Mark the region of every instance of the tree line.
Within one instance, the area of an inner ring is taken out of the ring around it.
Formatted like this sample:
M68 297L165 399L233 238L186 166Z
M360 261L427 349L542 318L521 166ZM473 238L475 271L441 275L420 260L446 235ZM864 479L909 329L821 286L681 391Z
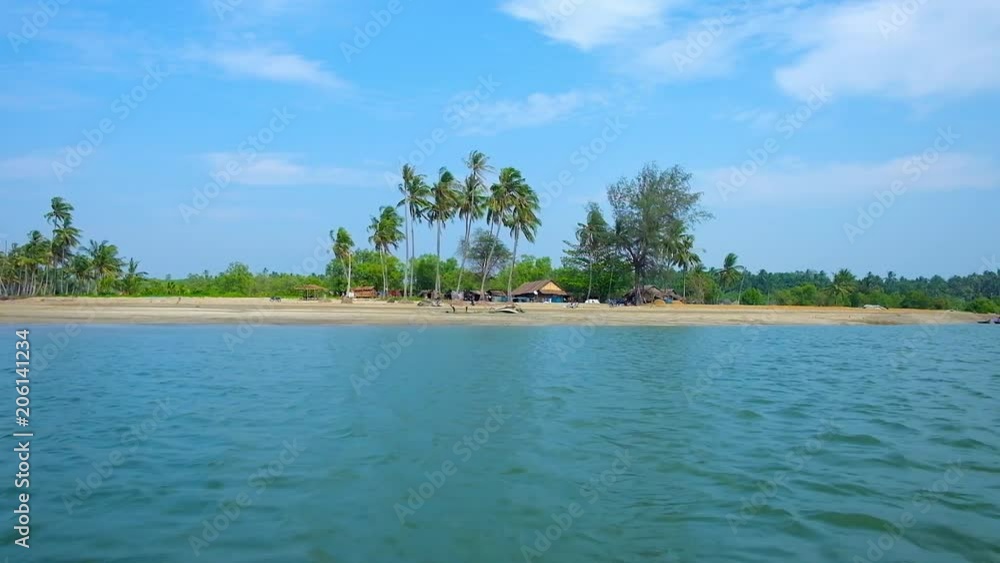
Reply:
M42 295L78 295L118 293L132 296L139 293L147 274L139 270L139 262L133 259L126 260L120 256L118 248L106 240L90 240L87 246L82 245L83 233L74 223L74 207L62 197L53 197L44 218L51 227L51 237L38 230L29 231L25 243L14 243L0 250L0 297L26 297Z
M679 166L663 169L647 163L634 177L624 178L607 187L607 205L589 203L571 241L567 241L558 267L548 257L519 256L521 241L533 242L541 224L539 198L518 169L506 166L497 173L485 154L473 150L464 160L467 170L461 181L443 167L432 182L408 163L402 167L398 202L380 207L367 225L367 247L360 248L349 231L342 227L330 231L331 259L323 273L302 275L265 271L254 273L243 263L234 263L221 273L192 274L182 279L149 279L137 261L120 258L117 247L105 241L82 244L82 232L73 224L73 205L56 196L44 218L51 225L51 236L33 230L24 244L14 244L0 253L0 295L295 296L299 286L316 283L341 294L363 285L379 288L383 296L396 292L406 298L460 292L467 289L502 291L510 297L513 287L529 281L552 279L578 301L595 298L605 302L629 294L642 301L646 284L678 292L687 302L712 304L838 306L880 305L890 308L950 309L1000 313L1000 270L963 276L906 279L890 271L884 278L870 272L860 278L848 270L777 273L760 270L755 273L740 264L737 254L729 253L717 267L704 264L691 230L699 223L712 217L701 207L701 194L690 188L691 175ZM414 241L418 225L428 225L435 235L435 254L416 255ZM442 257L441 233L456 221L464 233L453 255Z

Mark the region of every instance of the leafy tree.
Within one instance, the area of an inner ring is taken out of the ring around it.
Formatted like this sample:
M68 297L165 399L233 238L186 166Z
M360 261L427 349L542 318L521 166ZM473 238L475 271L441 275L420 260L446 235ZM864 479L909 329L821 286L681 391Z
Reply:
M763 293L756 288L751 288L742 294L742 298L741 303L748 305L762 305L766 304L766 299Z
M662 171L654 164L646 164L633 179L623 178L608 188L608 198L614 214L614 239L617 247L633 268L633 286L640 301L645 276L652 270L669 264L671 257L670 249L675 246L671 237L679 231L674 225L679 222L685 229L711 216L700 205L702 193L693 191L690 185L691 175L678 166Z
M462 240L460 251L466 253L472 264L474 275L487 279L495 275L502 264L508 261L511 254L502 241L492 233L482 229L477 229L473 235L470 244Z

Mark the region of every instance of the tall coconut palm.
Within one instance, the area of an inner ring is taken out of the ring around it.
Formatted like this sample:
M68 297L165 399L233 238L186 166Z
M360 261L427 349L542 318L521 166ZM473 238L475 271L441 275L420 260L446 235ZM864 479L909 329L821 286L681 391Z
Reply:
M405 222L404 231L406 235L406 275L404 279L404 297L412 295L413 271L412 261L415 256L414 224L422 220L429 204L427 197L430 191L422 174L417 174L414 167L409 164L404 164L402 171L402 182L399 186L399 190L403 197L398 203L396 207L404 207L405 215Z
M470 241L472 224L482 218L485 213L486 191L486 174L495 171L489 163L489 159L482 151L474 150L466 157L464 163L470 171L462 185L458 205L458 214L465 222L465 242L462 246L462 263L459 270L456 288L456 292L462 292L462 278L467 262L468 249L471 245Z
M591 299L594 273L594 265L605 246L608 238L608 225L597 203L590 202L587 207L587 217L585 222L577 225L576 235L579 247L587 256L589 275L587 300Z
M91 268L92 274L97 283L97 288L99 292L102 285L106 287L113 281L117 279L121 273L123 266L123 261L118 255L118 249L116 245L110 244L106 240L99 243L95 240L91 240L88 252L91 264Z
M50 202L51 210L44 215L45 219L55 227L68 222L71 218L74 207L62 197L53 197Z
M500 171L498 181L490 187L490 196L486 203L486 219L491 234L495 237L487 258L487 263L492 262L492 257L501 228L507 223L511 210L513 197L524 183L523 177L517 169L507 166ZM481 286L481 295L485 295L485 287L489 271L484 271ZM496 233L492 233L495 228Z
M338 260L346 263L347 268L347 287L344 295L350 295L352 284L352 261L354 242L349 233L345 228L341 227L336 231L331 230L329 234L333 245L333 251Z
M538 196L528 184L522 181L516 184L514 190L511 195L509 212L505 224L509 229L514 241L513 247L511 267L508 278L507 298L509 303L513 301L512 288L513 274L516 264L518 242L522 236L529 242L534 242L537 229L540 225L538 214L540 208Z
M440 266L441 256L441 234L444 227L454 216L458 207L459 194L456 188L456 181L454 175L442 166L439 172L438 180L431 189L430 197L430 204L427 209L426 214L427 219L430 224L436 226L437 233L436 242L436 256L434 297L440 299L441 291Z
M371 217L371 222L368 228L370 234L369 241L380 254L383 278L383 294L388 297L388 280L386 262L386 256L398 247L399 242L406 238L400 227L402 220L393 206L382 206L378 217Z
M672 263L682 270L682 296L686 301L686 282L690 268L696 268L702 265L701 257L695 252L693 236L685 232L682 232L672 250Z

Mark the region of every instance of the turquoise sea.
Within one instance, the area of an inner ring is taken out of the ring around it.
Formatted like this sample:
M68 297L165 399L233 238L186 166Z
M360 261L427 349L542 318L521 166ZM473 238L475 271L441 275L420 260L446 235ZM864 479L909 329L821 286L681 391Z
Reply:
M408 562L875 562L1000 562L1000 329L989 326L616 328L93 326L77 331L58 325L31 327L30 550L15 546L17 439L8 436L2 455L3 554L11 562ZM0 349L7 358L8 430L24 431L15 424L14 326L0 327Z

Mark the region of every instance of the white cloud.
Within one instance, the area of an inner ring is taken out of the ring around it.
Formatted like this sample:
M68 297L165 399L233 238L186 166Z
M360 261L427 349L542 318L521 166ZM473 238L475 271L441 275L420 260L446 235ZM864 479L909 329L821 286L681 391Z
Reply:
M605 102L604 97L598 94L578 91L570 91L556 94L534 93L521 100L503 100L481 104L474 110L462 115L463 119L459 133L463 135L482 134L489 135L508 130L535 127L563 120L583 110L588 106Z
M212 172L225 170L230 163L238 164L238 171L230 180L236 184L251 186L298 186L319 185L343 187L376 187L385 185L384 173L378 170L362 169L331 166L311 166L300 162L302 159L300 155L276 153L257 156L252 162L247 162L246 158L236 153L221 152L205 154L204 158L210 163Z
M278 51L272 48L260 47L241 49L229 46L212 49L188 49L188 58L213 64L228 74L235 77L247 77L280 82L299 83L331 88L345 88L348 84L331 72L323 68L322 62L308 59L298 54Z
M568 43L585 51L598 46L616 43L645 28L655 27L667 7L678 2L673 0L509 0L500 7L503 11L516 18L530 22L538 26L543 34L555 40Z
M804 19L794 32L794 42L806 46L806 52L795 62L777 70L776 79L781 88L793 95L800 96L811 87L821 83L842 95L876 95L893 98L917 98L935 95L962 95L1000 88L1000 65L996 65L996 54L1000 49L1000 3L993 0L952 0L945 2L930 0L877 0L861 3L843 4L817 18Z
M765 52L773 63L775 81L785 93L802 98L819 83L844 96L865 95L918 101L934 96L960 96L1000 89L1000 65L995 64L995 53L1000 52L1000 2L989 0L849 0L823 3L798 0L765 0L730 4L710 2L698 5L680 0L643 0L638 2L570 0L510 0L504 6L506 13L538 25L542 34L586 50L604 47L616 67L651 81L672 82L725 76L746 68L746 61ZM567 18L551 17L559 4L578 6Z
M706 196L706 203L739 205L758 204L797 204L871 197L874 192L890 190L894 182L901 182L905 192L942 192L963 189L1000 189L1000 167L994 160L972 154L955 152L937 154L930 158L916 154L876 163L825 163L808 165L796 159L775 160L748 177L743 185L733 181L734 168L730 167L711 170L698 175ZM732 187L724 199L721 195L720 185Z

